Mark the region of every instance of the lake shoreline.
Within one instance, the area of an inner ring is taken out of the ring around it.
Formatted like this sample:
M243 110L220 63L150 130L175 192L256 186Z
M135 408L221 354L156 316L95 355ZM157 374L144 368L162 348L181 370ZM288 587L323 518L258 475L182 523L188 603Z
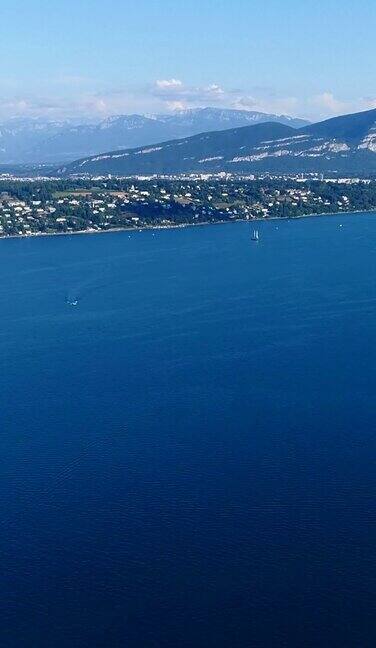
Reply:
M255 223L271 221L289 221L309 218L331 216L350 216L355 214L376 213L376 208L371 209L357 210L346 212L311 213L287 218L274 216L272 217L262 217L249 219L243 218L238 218L230 220L207 221L196 223L177 224L136 227L118 227L105 230L88 229L86 230L79 230L72 232L42 232L27 234L22 234L0 235L0 240L15 239L28 239L44 237L85 235L117 233L122 232L136 232L161 230L182 229L193 227L201 227L201 226L230 224L242 222L250 223Z

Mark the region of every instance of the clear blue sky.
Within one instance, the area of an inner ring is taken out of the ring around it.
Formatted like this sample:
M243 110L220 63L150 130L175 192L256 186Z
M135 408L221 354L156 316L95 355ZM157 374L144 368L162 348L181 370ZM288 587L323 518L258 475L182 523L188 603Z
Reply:
M148 112L203 105L231 106L274 111L317 118L376 106L376 39L376 0L362 0L358 3L348 0L263 0L113 0L1 0L0 35L1 70L0 75L0 118L22 114L35 115L93 117L122 112Z

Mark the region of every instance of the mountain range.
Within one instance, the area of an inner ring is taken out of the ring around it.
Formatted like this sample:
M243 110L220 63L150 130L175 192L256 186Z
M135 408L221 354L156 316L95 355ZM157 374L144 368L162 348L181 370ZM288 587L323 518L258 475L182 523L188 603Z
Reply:
M196 135L127 150L115 151L79 160L59 170L59 173L132 175L139 174L171 174L191 172L207 173L230 172L236 173L273 172L317 172L324 171L350 173L376 172L376 109L334 118L295 129L286 124L269 122L213 132L206 132Z
M155 143L164 140L186 137L205 131L211 131L237 127L270 121L286 124L296 128L308 123L303 120L282 115L267 114L261 112L212 108L200 108L159 115L119 115L108 118L97 123L80 123L76 121L51 121L40 119L30 119L14 118L0 125L0 164L19 164L34 163L55 164L97 154L107 150L137 147Z

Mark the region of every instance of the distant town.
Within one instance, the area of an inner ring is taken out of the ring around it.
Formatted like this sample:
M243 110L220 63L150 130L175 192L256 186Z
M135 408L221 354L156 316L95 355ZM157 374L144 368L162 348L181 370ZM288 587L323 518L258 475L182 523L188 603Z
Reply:
M158 227L165 228L198 224L274 218L293 218L316 214L340 213L369 210L376 210L376 180L372 178L331 178L316 174L300 175L290 175L238 176L222 173L213 175L157 176L124 178L107 176L70 178L64 179L37 176L27 178L9 174L0 174L0 237L107 231L121 229Z

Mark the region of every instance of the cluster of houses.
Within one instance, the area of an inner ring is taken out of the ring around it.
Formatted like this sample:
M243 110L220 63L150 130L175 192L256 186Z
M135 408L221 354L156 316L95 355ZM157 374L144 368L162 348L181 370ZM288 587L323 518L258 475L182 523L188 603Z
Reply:
M0 234L3 234L7 229L11 229L13 233L26 234L33 231L33 226L41 220L52 216L56 211L56 207L51 204L42 204L42 200L32 200L28 202L24 200L17 199L4 192L0 194Z
M340 178L328 180L317 177L300 176L290 177L241 178L220 174L219 176L155 177L132 179L97 178L89 180L58 181L53 179L25 182L22 191L12 191L12 182L7 182L7 190L1 190L2 182L0 177L0 236L91 230L95 231L121 227L164 226L223 220L252 219L358 209L358 205L354 203L353 185L364 182L369 192L374 191L369 180ZM13 184L19 188L19 179Z

